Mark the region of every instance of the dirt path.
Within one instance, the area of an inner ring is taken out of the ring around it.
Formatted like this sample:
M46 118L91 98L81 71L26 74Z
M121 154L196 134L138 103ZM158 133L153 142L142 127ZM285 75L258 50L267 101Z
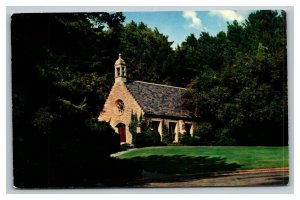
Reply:
M288 168L275 168L271 169L246 170L234 172L217 173L205 174L181 175L164 176L156 177L152 174L144 174L149 177L147 177L136 182L135 185L137 187L193 187L224 186L263 186L284 185L288 184L289 177L288 172Z

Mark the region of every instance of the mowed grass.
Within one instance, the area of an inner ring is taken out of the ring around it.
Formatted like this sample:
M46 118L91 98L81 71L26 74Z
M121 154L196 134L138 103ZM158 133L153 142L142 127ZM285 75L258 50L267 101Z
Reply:
M178 173L182 174L187 173L211 172L222 171L230 171L250 169L276 168L283 167L288 167L288 147L265 147L261 146L253 147L216 146L205 147L203 146L200 147L188 146L169 146L165 147L150 147L137 149L118 156L119 159L127 159L132 161L144 170L165 173Z

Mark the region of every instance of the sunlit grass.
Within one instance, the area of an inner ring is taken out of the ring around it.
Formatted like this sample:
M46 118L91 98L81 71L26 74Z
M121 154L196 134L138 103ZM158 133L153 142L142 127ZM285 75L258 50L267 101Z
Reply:
M223 146L198 147L186 146L169 146L167 147L150 147L137 149L118 156L121 159L128 159L133 161L144 169L147 170L168 173L193 173L207 171L230 171L246 169L274 168L283 167L288 167L288 147L265 147L261 146L255 147L245 147Z

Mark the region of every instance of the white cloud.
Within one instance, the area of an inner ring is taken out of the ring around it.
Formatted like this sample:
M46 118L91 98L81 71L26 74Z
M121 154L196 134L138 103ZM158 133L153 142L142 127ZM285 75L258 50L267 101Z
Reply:
M244 17L240 15L236 14L238 13L232 10L212 10L214 11L209 11L209 14L212 15L217 16L224 19L225 20L233 21L234 20L238 20L236 21L240 22L244 20Z
M190 18L191 22L188 26L188 27L193 28L200 29L202 26L202 22L200 18L198 16L197 18L197 13L194 11L184 11L182 15L185 18L189 20Z

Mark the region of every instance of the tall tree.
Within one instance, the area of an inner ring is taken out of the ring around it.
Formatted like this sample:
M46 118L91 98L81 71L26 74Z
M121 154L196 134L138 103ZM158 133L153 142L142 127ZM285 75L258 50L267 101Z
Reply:
M168 37L160 33L156 28L152 29L148 27L143 23L138 24L132 21L132 22L125 25L122 29L120 34L121 41L121 45L120 50L124 55L130 71L128 74L129 79L135 80L139 80L159 83L164 82L165 77L168 76L166 67L165 67L168 60L172 53L171 42L168 41Z
M61 14L16 14L12 16L12 82L14 157L14 169L17 186L38 187L54 184L49 178L54 178L57 185L59 177L72 171L72 165L81 166L81 171L86 168L82 161L91 158L93 149L89 148L89 137L93 137L91 123L97 122L89 122L98 115L108 92L113 79L108 79L109 73L108 65L112 66L114 59L111 52L116 53L119 46L118 34L125 17L120 13L111 14L105 13L65 13ZM95 160L94 166L98 166L100 160L110 154L103 148L98 152L99 160ZM110 129L104 128L99 133L97 140L99 146L103 146L100 141ZM80 160L82 152L86 153L84 159Z
M196 99L196 101L191 102L200 118L212 124L215 129L215 134L222 130L226 130L227 137L235 137L240 144L255 145L264 145L287 144L287 84L286 77L287 73L286 40L286 17L284 11L280 14L275 11L258 11L251 14L244 24L240 24L235 21L231 24L228 24L228 29L227 34L219 33L213 40L206 36L200 36L199 40L203 47L210 47L204 43L210 41L212 51L208 48L204 48L207 53L207 67L202 69L190 84L191 92L187 95L192 99ZM223 41L220 43L212 43L215 39ZM209 57L214 55L216 57L209 62ZM221 53L215 52L216 48ZM205 65L205 62L199 62ZM216 68L217 65L222 67Z

